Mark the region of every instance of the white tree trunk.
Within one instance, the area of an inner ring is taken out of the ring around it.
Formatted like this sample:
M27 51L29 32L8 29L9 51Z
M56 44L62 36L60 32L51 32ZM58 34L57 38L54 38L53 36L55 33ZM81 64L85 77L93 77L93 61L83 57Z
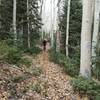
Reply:
M60 52L60 34L59 25L58 26L58 31L56 33L56 52ZM60 12L60 4L61 0L58 0L58 5L57 3L58 11L58 16L57 20L58 24L59 24L59 20Z
M53 49L54 43L54 31L52 29L51 34L51 46Z
M68 0L68 4L67 13L67 18L66 31L66 54L67 58L69 54L68 51L68 47L69 43L68 45L69 37L69 25L70 13L70 8L71 0Z
M60 31L57 31L56 36L56 51L59 52L60 52Z
M30 31L29 27L30 29L29 20L29 0L27 0L27 19L28 31L28 42L27 40L28 44L28 48L32 47L30 45Z
M41 0L40 3L41 3L40 10L40 15L42 19L43 6L45 1L43 0ZM42 26L41 33L41 40L43 40L43 28Z
M97 44L98 39L99 27L99 20L100 6L100 0L95 0L95 6L94 19L94 25L93 30L94 28L93 32L92 45L92 57L95 57L96 55L95 48Z
M51 47L55 46L54 45L54 21L53 23L54 11L53 13L54 9L54 5L53 2L54 4L53 0L51 0L51 11L52 17L51 22L52 20L51 27Z
M16 25L16 8L17 10L16 6L17 2L16 4L16 0L13 0L13 26L14 38L15 45L16 45L17 39L17 38Z
M97 45L97 51L99 51L100 49L100 32L99 32ZM99 17L100 17L100 16L99 15Z
M92 0L83 0L83 12L82 21L82 25L81 40L81 57L80 72L81 76L88 78L92 77L91 76L91 36L92 22Z

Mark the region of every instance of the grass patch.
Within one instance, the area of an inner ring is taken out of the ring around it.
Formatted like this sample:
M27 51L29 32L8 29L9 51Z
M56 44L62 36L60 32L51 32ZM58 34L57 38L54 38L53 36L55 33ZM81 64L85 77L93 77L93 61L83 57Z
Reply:
M26 76L24 75L20 76L14 77L11 79L14 83L19 83L26 79Z
M33 67L35 68L30 68L28 72L32 75L35 76L40 76L42 72L42 69L38 67Z
M34 91L38 93L41 93L41 87L39 83L33 83L31 87L32 91Z

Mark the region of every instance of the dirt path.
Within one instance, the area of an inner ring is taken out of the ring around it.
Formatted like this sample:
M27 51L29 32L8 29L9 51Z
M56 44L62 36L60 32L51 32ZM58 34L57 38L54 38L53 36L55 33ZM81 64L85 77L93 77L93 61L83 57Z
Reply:
M46 98L43 100L81 100L83 99L79 99L79 96L74 94L72 87L70 84L70 77L64 73L62 69L59 65L55 64L54 63L49 61L49 59L48 52L41 52L43 53L39 54L37 58L35 59L37 59L37 63L40 65L43 71L42 75L40 76L40 80L42 84L43 88L42 95L45 95Z
M1 69L0 73L1 71L0 76L1 81L0 86L0 100L88 100L84 98L80 98L78 94L74 93L73 89L72 88L70 80L71 80L71 77L64 73L63 69L60 66L49 61L49 55L47 51L45 52L41 52L35 59L28 57L31 59L33 59L33 62L31 67L30 68L26 68L22 70L22 71L17 68L18 69L11 67L10 68L7 64L8 67L5 66L7 65L1 67L2 71ZM37 76L36 74L38 74L38 69L42 69L41 70L42 73ZM13 75L15 80L16 81L11 80L12 78ZM34 75L32 74L31 76L30 72L34 73ZM8 82L6 81L7 79L8 81ZM35 67L35 72L34 70ZM25 78L24 80L22 79ZM28 76L29 74L29 78ZM10 95L10 99L9 97ZM29 73L26 73L27 72ZM19 77L20 76L22 77ZM22 81L19 81L20 80Z

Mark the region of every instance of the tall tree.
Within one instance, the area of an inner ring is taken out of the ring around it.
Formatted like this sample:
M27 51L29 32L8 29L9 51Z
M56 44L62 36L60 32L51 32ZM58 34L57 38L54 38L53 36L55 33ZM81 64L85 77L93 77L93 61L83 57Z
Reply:
M28 48L29 47L28 44L28 40L30 40L31 47L32 46L34 45L33 41L36 41L39 37L40 34L39 33L41 26L41 18L39 13L38 0L28 0L29 2L29 11L27 15L27 0L0 0L2 1L0 7L0 13L1 17L0 20L2 23L2 28L0 30L0 39L12 39L12 37L14 41L16 40L18 41L16 41L18 45L16 46L23 46ZM30 37L28 34L28 28L30 32ZM28 39L28 35L29 37L31 39ZM29 17L29 20L26 18ZM28 22L29 24L29 29L28 26ZM13 19L13 23L12 21ZM13 35L12 33L13 31ZM23 40L23 44L22 42Z
M100 15L99 17L100 11L100 0L95 0L95 4L94 17L94 25L93 32L92 45L92 55L95 59L96 55L96 52L95 52L98 39L99 31L99 24L100 20L99 22L100 18L99 20Z
M7 39L11 37L10 33L11 33L12 26L13 12L13 0L7 1L9 0L1 0L0 11L1 19L0 20L2 24L0 31L0 39L4 39L2 40Z
M0 15L0 29L1 27L1 13ZM0 7L1 5L1 0L0 1Z
M68 5L67 12L67 19L66 24L67 22L66 27L66 55L68 58L68 47L69 43L68 45L69 39L69 26L70 14L70 8L71 0L68 0L68 4L67 7Z
M52 1L54 0L51 0L51 22L52 20L51 27L51 47L55 46L54 45L54 21L53 23L54 19L54 3L55 5L54 1L56 0Z
M81 4L80 0L71 0L70 15L69 28L69 32L68 45L69 57L70 57L76 60L77 59L79 63L79 56L80 52L79 54L80 50L79 48L80 46L80 36L81 30L82 14L82 2ZM64 7L61 8L60 6L60 14L59 21L59 25L60 35L61 33L60 38L61 38L60 41L61 47L60 49L62 53L66 54L66 26L67 22L66 24L67 18L67 12L68 8L67 10L68 7L67 0L64 0L64 2L62 6ZM76 58L77 56L78 58L78 59Z
M57 21L58 23L58 28L57 26L58 30L56 33L56 51L59 52L60 52L60 34L59 25L60 13L60 6L61 0L58 0L57 6L58 8L58 13L57 11L58 15Z
M91 35L92 21L92 0L83 0L83 12L82 21L82 25L81 40L81 57L80 72L81 76L88 78L92 77L91 76L91 37L92 33Z
M29 0L27 0L27 19L28 31L28 41L27 39L28 44L28 48L30 48L30 30L29 17Z
M17 7L16 3L17 5L16 0L13 0L13 26L14 38L15 46L16 44L17 40L17 36L16 23L16 5Z

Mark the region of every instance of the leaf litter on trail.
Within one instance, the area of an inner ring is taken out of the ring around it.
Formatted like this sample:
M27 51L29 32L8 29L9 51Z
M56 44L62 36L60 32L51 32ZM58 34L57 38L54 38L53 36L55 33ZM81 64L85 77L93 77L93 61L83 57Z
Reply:
M42 52L36 57L34 58L28 57L31 58L33 62L32 61L32 66L29 68L28 68L24 66L21 68L13 67L10 65L6 64L2 64L0 67L1 68L0 73L0 100L36 100L82 100L78 94L76 93L74 93L73 89L70 83L70 76L66 75L63 71L63 70L59 65L55 64L54 63L49 61L49 59L48 52ZM82 99L84 100L84 98Z

